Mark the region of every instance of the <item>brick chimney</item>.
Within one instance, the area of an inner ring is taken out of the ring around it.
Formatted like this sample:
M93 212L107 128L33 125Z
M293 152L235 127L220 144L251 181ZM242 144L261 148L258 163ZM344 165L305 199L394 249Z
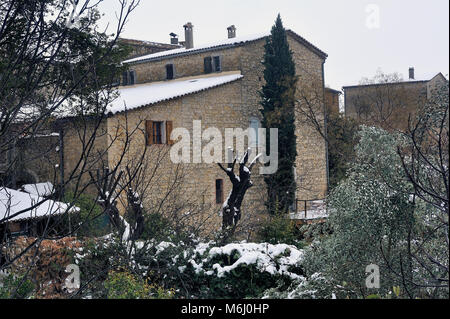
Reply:
M178 35L172 32L171 34L170 32L170 43L176 45L178 45L179 44L178 39Z
M236 27L233 25L232 25L227 28L228 32L228 37L229 39L237 37L236 36Z
M186 49L190 49L194 47L193 38L193 26L190 21L183 26L185 30L185 47Z
M415 79L414 68L415 67L410 67L409 70L409 78L410 80L414 80Z

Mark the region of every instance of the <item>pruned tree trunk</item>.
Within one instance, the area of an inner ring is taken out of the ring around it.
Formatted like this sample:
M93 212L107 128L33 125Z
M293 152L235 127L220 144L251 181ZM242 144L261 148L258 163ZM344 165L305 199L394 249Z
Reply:
M144 230L144 211L141 200L138 194L130 186L127 190L127 203L128 201L127 214L131 221L128 234L125 239L123 237L127 227L127 223L120 215L117 205L117 189L124 189L124 187L120 185L120 181L123 175L123 170L116 176L115 172L110 173L108 169L103 171L103 176L100 176L100 170L97 171L97 178L96 180L90 171L89 173L98 191L98 201L104 211L109 217L112 224L123 240L133 241L139 239ZM135 177L130 170L129 166L126 166L127 176L127 181L132 181ZM103 181L103 184L102 184L98 181Z
M258 156L250 163L248 167L246 165L250 155L250 148L244 155L239 164L239 177L233 172L238 159L238 155L235 156L233 162L229 163L227 168L225 168L219 163L219 167L227 174L232 184L232 189L228 197L225 201L221 209L222 219L222 230L224 233L224 239L228 238L233 235L237 225L241 217L241 206L245 195L248 189L253 186L251 179L251 170L255 163Z

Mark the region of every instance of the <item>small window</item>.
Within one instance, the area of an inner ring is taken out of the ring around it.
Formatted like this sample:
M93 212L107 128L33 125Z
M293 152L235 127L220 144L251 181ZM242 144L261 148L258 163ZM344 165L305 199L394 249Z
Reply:
M204 72L205 74L212 73L212 58L210 57L205 57L204 60Z
M133 70L129 70L131 71L127 71L123 72L122 77L122 84L123 86L130 85L134 85L136 82L136 72Z
M146 126L146 145L159 144L166 144L170 145L174 144L174 141L170 139L171 134L173 129L173 121L155 121L147 120L145 124Z
M214 56L214 71L216 72L220 72L221 70L221 61L220 56Z
M136 82L136 76L135 76L136 74L134 70L130 70L132 71L129 71L129 83L130 85L134 85Z
M170 64L166 65L166 79L169 80L173 79L174 77L174 68L173 64Z
M215 187L216 191L216 204L221 204L224 202L223 193L224 195L223 188L223 179L218 179L217 178Z
M153 122L153 144L163 144L163 122Z
M148 120L146 122L146 143L147 145L158 144L163 144L163 133L164 135L163 127L163 123L165 122L158 121L160 122Z
M128 86L128 71L124 71L126 72L123 72L122 77L122 85L126 86L127 84Z

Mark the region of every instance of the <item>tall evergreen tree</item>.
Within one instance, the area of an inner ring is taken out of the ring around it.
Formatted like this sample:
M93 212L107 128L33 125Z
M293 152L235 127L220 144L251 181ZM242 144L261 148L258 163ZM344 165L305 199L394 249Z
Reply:
M290 205L294 204L296 187L294 173L295 159L297 154L294 117L295 97L297 78L295 74L295 66L287 39L286 31L283 26L280 15L278 15L274 26L272 27L271 34L266 41L264 59L263 64L265 68L264 72L265 84L262 89L261 94L262 99L261 104L263 107L262 111L263 119L262 123L264 128L278 128L278 150L279 154L278 169L276 173L266 176L265 179L268 189L268 199L266 203L270 213L284 213L288 211ZM266 144L269 152L270 151L269 134L267 134L267 140Z

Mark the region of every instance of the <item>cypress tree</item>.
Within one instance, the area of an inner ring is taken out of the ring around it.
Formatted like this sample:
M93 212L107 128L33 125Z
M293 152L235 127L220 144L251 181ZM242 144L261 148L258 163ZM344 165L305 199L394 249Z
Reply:
M296 187L294 173L295 159L297 154L296 149L296 142L294 116L295 102L295 95L297 79L295 72L295 66L287 39L286 31L283 26L280 15L278 15L275 24L271 30L271 34L266 40L263 64L265 68L264 73L265 84L262 89L261 94L262 102L261 100L263 118L262 125L266 128L278 128L278 148L279 156L277 172L271 175L266 175L265 180L268 191L268 198L266 205L270 213L286 213L290 205L294 204ZM270 152L269 133L266 137L267 152Z

